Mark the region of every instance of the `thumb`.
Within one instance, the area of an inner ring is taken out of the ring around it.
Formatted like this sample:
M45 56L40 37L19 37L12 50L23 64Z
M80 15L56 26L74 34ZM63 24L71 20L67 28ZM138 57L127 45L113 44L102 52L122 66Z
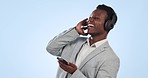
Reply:
M68 65L72 67L78 67L76 65L70 62L69 63Z

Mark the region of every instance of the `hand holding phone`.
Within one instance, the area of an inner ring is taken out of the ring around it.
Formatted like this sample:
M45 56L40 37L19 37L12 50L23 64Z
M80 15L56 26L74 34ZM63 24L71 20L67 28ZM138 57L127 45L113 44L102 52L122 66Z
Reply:
M61 57L57 57L58 61L59 59L58 63L59 61L59 66L64 70L69 73L72 74L77 70L77 66L74 64L70 62L68 62L62 58Z
M61 57L57 57L58 60L67 65L68 65L68 62L62 58Z

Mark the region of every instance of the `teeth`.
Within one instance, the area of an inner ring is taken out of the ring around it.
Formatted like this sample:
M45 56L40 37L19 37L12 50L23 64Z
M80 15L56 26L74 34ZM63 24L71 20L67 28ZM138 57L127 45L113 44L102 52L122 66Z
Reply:
M89 27L94 27L94 25L92 24L88 24Z

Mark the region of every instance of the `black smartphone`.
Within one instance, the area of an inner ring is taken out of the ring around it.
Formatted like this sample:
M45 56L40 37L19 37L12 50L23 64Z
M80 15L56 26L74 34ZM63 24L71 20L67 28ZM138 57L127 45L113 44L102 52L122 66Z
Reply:
M57 57L58 60L67 65L68 65L68 62L62 58L61 57Z

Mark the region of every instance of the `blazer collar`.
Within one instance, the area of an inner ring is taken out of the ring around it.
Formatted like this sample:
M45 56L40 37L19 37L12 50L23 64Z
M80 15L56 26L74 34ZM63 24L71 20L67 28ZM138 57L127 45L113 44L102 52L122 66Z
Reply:
M86 57L82 62L79 67L80 70L83 66L85 66L86 63L90 61L88 60L90 60L96 56L97 55L104 51L106 47L107 48L109 46L108 41L106 42L99 47L97 48L87 56Z
M74 62L75 64L77 56L81 49L84 43L86 43L86 38L83 39L79 41L78 42L75 46L73 52L72 51L72 56L70 60L73 64Z

